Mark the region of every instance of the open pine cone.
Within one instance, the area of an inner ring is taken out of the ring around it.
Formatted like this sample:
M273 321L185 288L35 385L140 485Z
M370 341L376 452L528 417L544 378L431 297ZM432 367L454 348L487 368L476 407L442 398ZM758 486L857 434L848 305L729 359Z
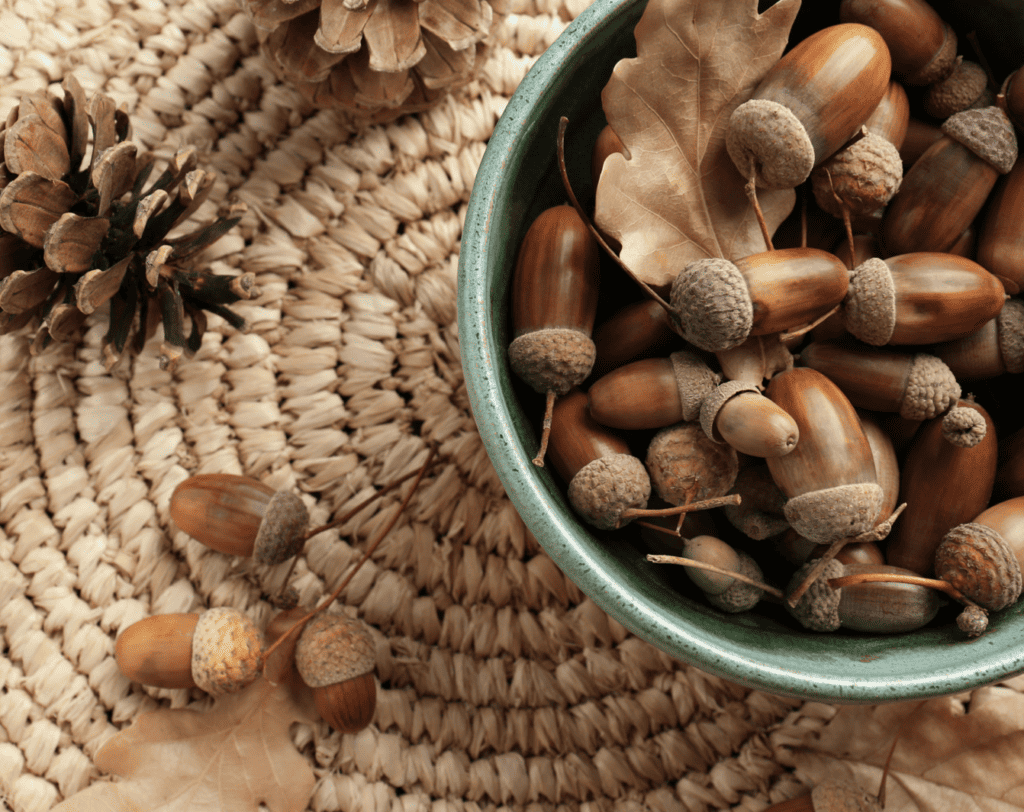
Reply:
M379 123L428 108L449 91L471 80L483 59L484 41L502 0L243 0L243 4L259 33L263 52L284 80L293 84L310 102L320 107L343 107L363 121Z
M137 352L162 318L164 333L160 362L166 368L198 349L207 322L204 310L221 316L239 330L245 321L226 306L258 294L253 275L219 276L193 267L197 254L228 231L239 219L222 219L179 238L167 239L168 232L189 218L209 196L216 175L198 169L195 148L183 148L155 179L148 183L156 162L150 155L138 155L136 146L129 141L129 117L106 95L96 93L88 103L81 87L71 76L63 82L63 99L41 91L23 99L11 113L0 135L0 296L0 333L11 332L37 319L41 322L31 348L36 352L53 342L77 337L87 315L107 305L110 321L104 341L105 363L109 369L129 346Z

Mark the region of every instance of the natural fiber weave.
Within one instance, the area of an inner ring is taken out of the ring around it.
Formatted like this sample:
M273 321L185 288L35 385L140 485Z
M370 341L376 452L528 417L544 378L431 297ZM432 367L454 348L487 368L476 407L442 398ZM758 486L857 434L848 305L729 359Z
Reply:
M30 359L26 333L0 338L0 629L6 646L0 664L0 792L11 811L42 812L101 776L91 760L101 744L142 711L207 701L197 692L144 688L121 677L112 656L117 633L145 615L223 605L239 607L263 625L271 612L267 597L281 592L288 565L264 568L211 551L172 528L167 505L174 486L191 473L242 473L303 493L315 523L326 520L424 461L429 443L439 446L439 460L392 534L341 597L376 630L381 688L375 723L361 734L341 736L324 726L296 726L294 737L318 775L312 810L652 810L759 809L800 789L772 756L768 730L800 703L751 692L672 661L613 622L563 576L525 530L493 473L469 412L458 356L455 297L458 242L473 177L497 118L526 70L581 6L527 1L503 21L479 79L431 111L355 133L339 113L312 110L261 61L253 28L231 0L103 1L17 0L0 10L0 116L22 97L74 73L87 92L103 90L129 109L136 142L167 158L182 144L196 144L205 166L223 175L200 215L237 198L250 206L243 223L213 247L213 269L254 272L263 296L237 306L252 328L240 335L213 317L199 354L170 373L158 368L158 335L141 355L104 372L100 348L105 323L96 317L81 346L60 345ZM400 501L398 495L369 507L344 527L311 539L291 578L302 602L313 602L332 588Z

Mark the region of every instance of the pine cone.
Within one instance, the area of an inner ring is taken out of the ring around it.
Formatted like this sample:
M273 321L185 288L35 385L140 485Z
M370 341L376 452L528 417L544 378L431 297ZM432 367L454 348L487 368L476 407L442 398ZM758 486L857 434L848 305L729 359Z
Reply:
M471 80L483 59L485 37L503 0L243 0L243 4L259 33L262 50L283 80L292 83L310 102L319 107L342 107L364 122L383 123L404 114L427 109L447 93Z
M156 163L152 156L139 154L129 139L131 122L109 97L96 93L88 103L81 87L72 76L63 81L63 98L42 92L24 98L11 113L0 135L0 333L7 333L39 319L41 323L31 349L36 353L53 341L74 340L88 315L107 304L110 322L104 340L104 356L108 370L129 347L137 352L162 318L165 336L160 362L167 369L184 353L191 355L198 349L206 326L205 310L223 317L238 330L245 322L226 305L258 295L253 275L227 276L193 268L196 255L228 231L239 219L220 219L187 235L167 240L168 232L188 219L206 200L214 184L215 174L198 169L195 148L182 148L166 168L147 185Z

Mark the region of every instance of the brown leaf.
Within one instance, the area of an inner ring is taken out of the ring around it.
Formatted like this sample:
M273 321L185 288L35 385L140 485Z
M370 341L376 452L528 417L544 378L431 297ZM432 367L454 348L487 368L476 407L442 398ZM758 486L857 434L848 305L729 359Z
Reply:
M725 135L730 113L749 96L783 51L800 0L782 0L759 16L756 0L650 0L635 31L638 57L619 61L601 97L608 122L630 152L630 160L617 153L606 159L597 190L595 222L622 244L620 255L625 264L650 285L667 286L686 262L705 257L735 259L767 250L741 178L725 150ZM771 231L791 212L796 196L792 190L759 191L759 200Z
M283 684L275 687L260 677L242 692L220 698L208 710L166 709L140 715L133 724L104 744L95 756L95 765L102 771L124 779L113 783L98 783L58 805L52 812L101 812L139 810L150 812L256 812L261 802L273 812L301 812L307 808L316 780L307 760L294 747L288 729L293 722L312 722L299 696Z
M0 228L19 236L26 242L42 249L46 231L77 202L77 196L71 188L62 181L49 180L33 172L27 172L16 177L0 193Z
M85 217L69 212L62 215L46 233L43 247L45 264L58 273L77 273L93 268L93 259L109 230L110 221L102 217Z
M1007 687L987 687L972 692L966 702L962 696L888 705L842 707L816 738L792 753L797 776L808 785L838 778L874 794L878 789L883 766L891 744L899 734L886 787L885 812L1019 812L1024 809L1024 694Z

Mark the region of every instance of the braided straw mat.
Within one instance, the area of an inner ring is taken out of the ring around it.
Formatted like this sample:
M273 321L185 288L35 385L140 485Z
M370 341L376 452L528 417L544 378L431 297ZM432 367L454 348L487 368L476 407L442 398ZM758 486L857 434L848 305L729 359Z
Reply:
M564 577L525 529L492 470L469 412L458 354L455 295L459 237L472 182L494 124L528 67L581 8L581 0L525 0L493 30L494 46L477 80L429 112L359 131L334 112L313 110L272 74L259 55L253 27L232 0L17 0L0 5L0 117L26 95L74 73L87 92L102 90L129 109L135 142L165 158L192 143L221 178L204 212L238 199L249 205L242 223L210 249L213 269L255 272L262 296L234 307L251 326L241 335L213 316L200 352L168 373L157 366L159 335L138 355L105 372L100 348L105 324L98 318L78 346L62 345L30 358L25 332L0 337L0 627L5 646L0 664L0 804L16 812L42 812L101 777L92 760L101 745L143 711L209 702L200 692L145 688L122 677L112 656L118 631L150 614L235 605L264 625L273 611L267 597L283 593L288 564L264 569L210 550L173 528L167 509L173 487L192 473L243 473L302 493L315 522L323 523L424 462L432 445L439 457L392 532L338 600L371 624L378 641L379 702L373 725L355 736L297 724L292 736L319 779L309 809L423 812L761 809L802 789L773 755L773 735L796 718L827 718L835 709L749 691L676 662L622 629ZM387 495L340 528L312 538L290 578L303 603L313 604L334 589L371 537L396 511L400 496Z

